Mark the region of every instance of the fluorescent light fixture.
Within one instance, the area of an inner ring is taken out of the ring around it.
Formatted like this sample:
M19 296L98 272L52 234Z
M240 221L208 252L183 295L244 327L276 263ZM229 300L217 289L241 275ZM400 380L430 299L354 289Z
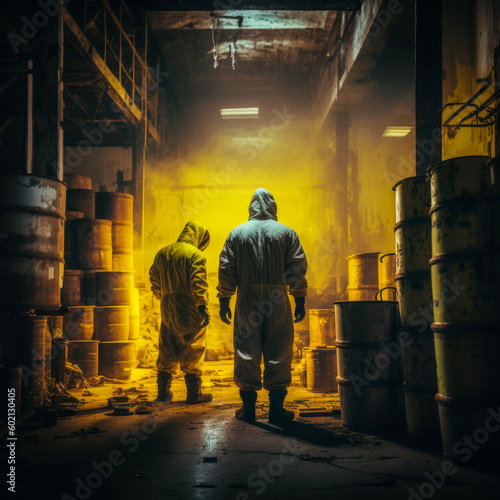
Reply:
M413 128L414 127L408 126L402 126L396 127L392 126L394 127L387 127L384 133L383 132L383 137L405 137L410 133Z
M253 107L251 108L221 108L220 112L222 119L254 119L259 117L259 107Z

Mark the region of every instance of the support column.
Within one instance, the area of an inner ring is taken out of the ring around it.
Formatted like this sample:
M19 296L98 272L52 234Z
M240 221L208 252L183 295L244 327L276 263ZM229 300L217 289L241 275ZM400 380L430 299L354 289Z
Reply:
M423 174L429 166L442 160L441 133L441 111L443 104L442 80L443 76L442 57L442 0L416 0L416 53L415 57L416 69L415 99L416 125L416 150L417 154L416 175Z
M134 213L133 217L134 229L134 256L136 275L136 282L144 282L144 276L145 267L144 258L144 183L146 156L147 124L144 118L136 128L135 139L133 150L132 188L134 197Z
M53 177L63 181L63 132L62 128L63 114L63 84L62 80L64 43L63 21L60 8L58 14L52 18L35 39L35 56L33 60L33 173Z
M348 166L349 144L349 113L346 111L340 111L335 113L335 138L336 148L334 160L334 168L332 172L335 187L333 200L336 219L338 249L337 266L337 290L344 295L347 285L347 265L345 260L348 255L348 245L349 233L348 226L349 222L348 205Z

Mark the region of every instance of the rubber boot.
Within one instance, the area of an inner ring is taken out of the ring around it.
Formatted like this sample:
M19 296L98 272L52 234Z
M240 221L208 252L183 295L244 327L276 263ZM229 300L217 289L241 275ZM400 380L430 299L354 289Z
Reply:
M202 382L202 378L195 374L185 374L185 381L187 389L187 397L185 402L189 404L197 404L211 402L212 400L212 394L202 394L201 390Z
M293 420L295 416L293 412L284 409L283 406L284 401L287 394L287 389L282 389L280 390L270 390L269 393L270 404L269 409L269 423L275 423L280 422L289 421Z
M171 385L173 378L172 374L165 372L159 371L157 375L158 396L157 397L156 402L169 402L173 399L173 394L170 390Z
M236 410L235 415L237 419L242 420L248 422L254 422L256 418L255 415L255 408L257 397L257 392L252 390L240 390L240 396L244 405L240 409Z

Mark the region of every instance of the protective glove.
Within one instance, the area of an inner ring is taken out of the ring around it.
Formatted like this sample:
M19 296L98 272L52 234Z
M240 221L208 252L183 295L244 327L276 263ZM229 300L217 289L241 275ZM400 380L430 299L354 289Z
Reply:
M305 297L295 297L295 306L294 319L295 317L294 323L298 323L302 321L303 321L304 318L306 313L305 312Z
M220 317L222 321L226 324L230 325L232 321L229 321L232 317L230 306L229 308L230 298L226 297L221 297L220 299L219 297L220 307Z
M208 311L208 309L206 305L199 305L198 308L199 312L203 319L203 321L201 325L201 329L205 327L209 324L210 320L210 315Z

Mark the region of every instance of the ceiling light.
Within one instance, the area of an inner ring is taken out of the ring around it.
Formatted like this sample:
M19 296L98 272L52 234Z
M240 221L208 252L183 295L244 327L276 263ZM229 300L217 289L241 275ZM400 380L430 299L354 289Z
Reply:
M402 126L396 127L392 126L394 127L387 127L384 133L383 132L383 137L405 137L412 131L413 127L409 126Z
M251 108L221 108L220 112L222 119L254 119L259 117L259 107L253 107Z

